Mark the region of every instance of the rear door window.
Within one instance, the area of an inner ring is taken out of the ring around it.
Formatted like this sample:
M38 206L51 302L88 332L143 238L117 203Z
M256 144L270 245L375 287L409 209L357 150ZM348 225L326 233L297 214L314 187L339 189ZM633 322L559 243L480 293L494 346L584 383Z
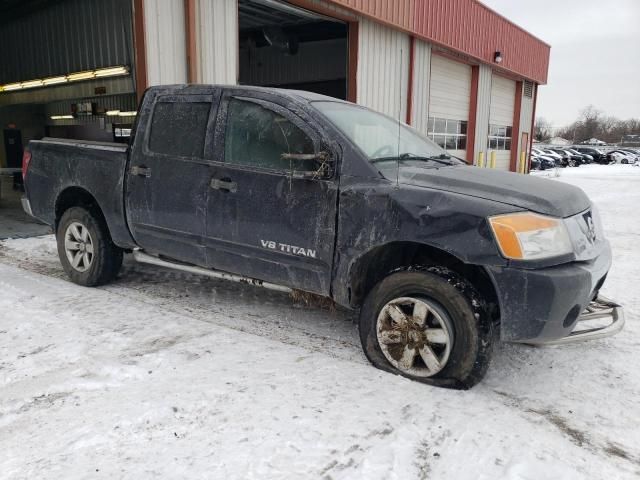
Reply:
M202 157L204 147L207 124L211 103L207 102L189 102L185 101L173 102L165 102L159 101L155 106L151 124L151 129L149 139L149 148L152 152L167 155L185 157Z

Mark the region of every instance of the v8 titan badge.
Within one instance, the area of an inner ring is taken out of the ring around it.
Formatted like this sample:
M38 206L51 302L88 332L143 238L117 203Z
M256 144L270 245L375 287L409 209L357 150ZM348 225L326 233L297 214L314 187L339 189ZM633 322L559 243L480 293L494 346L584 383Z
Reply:
M278 243L274 241L261 240L261 244L263 248L279 251L286 253L312 258L316 258L316 250L291 245L282 243Z

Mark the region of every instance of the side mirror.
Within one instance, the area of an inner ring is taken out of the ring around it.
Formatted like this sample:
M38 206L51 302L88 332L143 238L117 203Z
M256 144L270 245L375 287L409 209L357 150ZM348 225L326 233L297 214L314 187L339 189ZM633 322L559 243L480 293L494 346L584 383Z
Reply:
M333 175L333 163L328 152L324 151L320 151L312 154L300 154L282 153L281 158L292 162L301 162L314 163L313 168L306 168L302 170L297 170L294 163L294 167L291 171L291 176L295 178L307 178L311 179L318 178L324 179L329 178Z

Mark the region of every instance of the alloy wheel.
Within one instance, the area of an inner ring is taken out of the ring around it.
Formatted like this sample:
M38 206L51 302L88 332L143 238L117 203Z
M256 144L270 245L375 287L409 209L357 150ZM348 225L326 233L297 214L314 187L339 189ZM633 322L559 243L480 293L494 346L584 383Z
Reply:
M390 301L381 309L377 319L376 329L378 342L382 352L388 361L401 372L420 377L430 377L438 373L445 367L450 355L454 337L452 322L446 312L436 303L424 298L402 297Z
M64 243L65 252L68 260L72 267L79 272L86 272L91 266L93 262L94 252L94 246L92 238L87 227L79 222L72 222L67 228L65 232Z

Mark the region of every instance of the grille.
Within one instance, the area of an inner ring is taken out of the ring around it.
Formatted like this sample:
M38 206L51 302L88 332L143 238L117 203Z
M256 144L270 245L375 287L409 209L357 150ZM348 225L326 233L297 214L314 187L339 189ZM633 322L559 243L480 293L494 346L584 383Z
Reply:
M524 81L523 90L523 92L524 96L528 98L532 98L533 94L533 82L528 81Z

